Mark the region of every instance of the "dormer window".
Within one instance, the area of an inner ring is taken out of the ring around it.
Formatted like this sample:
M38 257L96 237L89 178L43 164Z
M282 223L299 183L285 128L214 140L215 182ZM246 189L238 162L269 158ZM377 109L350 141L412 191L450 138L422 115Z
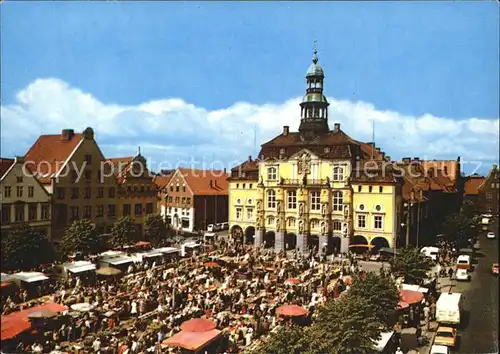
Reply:
M341 166L337 166L333 168L333 181L343 181L344 179L344 168Z
M280 148L279 152L281 156L282 155L285 154L285 149L284 148Z
M364 204L360 204L359 206L359 210L362 211L364 211L365 207Z
M276 180L277 178L277 168L275 167L269 167L267 171L268 176L268 180Z

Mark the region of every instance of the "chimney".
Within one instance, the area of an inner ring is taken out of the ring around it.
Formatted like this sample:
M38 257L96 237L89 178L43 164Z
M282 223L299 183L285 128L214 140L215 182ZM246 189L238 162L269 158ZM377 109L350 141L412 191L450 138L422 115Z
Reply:
M250 154L248 157L248 162L252 162L252 158Z
M209 181L209 185L212 189L213 185L212 184L212 180Z
M285 136L287 136L289 132L289 126L283 126L283 131L282 135Z
M62 140L67 141L71 140L74 135L74 130L72 129L63 129L61 135Z
M409 157L405 157L401 160L403 160L403 163L410 163L411 162L411 158Z
M375 143L373 142L368 142L367 144L373 147L375 147Z
M214 187L217 187L217 180L214 180Z
M227 174L227 171L225 167L223 170L224 174Z
M334 126L334 132L339 132L340 130L340 123L335 123Z

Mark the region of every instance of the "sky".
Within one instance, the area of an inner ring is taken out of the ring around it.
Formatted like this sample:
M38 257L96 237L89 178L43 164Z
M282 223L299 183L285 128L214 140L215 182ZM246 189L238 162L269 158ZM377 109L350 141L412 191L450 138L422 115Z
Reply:
M486 173L499 159L499 6L495 1L473 2L162 2L15 2L7 0L1 6L1 153L3 157L23 156L40 134L56 134L68 127L82 132L88 125L94 129L97 141L106 157L132 156L140 149L153 170L196 164L200 167L229 168L258 153L259 145L281 133L284 125L296 132L300 118L299 104L305 90L305 73L311 62L314 39L318 42L319 62L325 70L325 94L330 101L329 124L340 123L343 130L356 140L373 141L393 159L418 156L422 159L461 159L464 172Z

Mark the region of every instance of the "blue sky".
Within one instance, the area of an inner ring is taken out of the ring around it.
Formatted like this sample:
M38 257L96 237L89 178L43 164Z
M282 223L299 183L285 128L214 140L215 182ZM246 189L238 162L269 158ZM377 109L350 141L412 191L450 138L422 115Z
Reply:
M498 160L498 131L492 135L492 128L498 130L499 94L499 11L496 2L333 2L226 3L120 2L29 2L17 3L7 1L2 6L2 154L22 155L39 133L54 133L65 127L83 128L87 125L95 126L98 140L107 155L133 154L139 144L156 159L173 159L186 155L205 156L212 146L217 158L228 162L253 153L253 126L257 125L258 144L280 133L282 123L289 123L293 131L299 126L296 112L291 109L304 91L304 74L310 62L314 38L318 40L320 63L326 70L326 93L332 102L332 109L353 138L370 139L370 128L356 129L361 124L371 128L371 119L376 119L378 144L395 159L408 154L430 158L463 158L491 163ZM411 121L408 136L420 135L403 146L391 132L398 117ZM133 123L144 119L143 114L153 121L158 131L134 133ZM202 138L196 128L214 126L216 121L227 129L219 140L216 134L222 130L216 127L212 138ZM130 131L121 135L111 131L111 121L123 123L122 129ZM10 140L6 136L27 127L25 136ZM434 133L424 128L429 116L436 119L427 124L438 127ZM474 139L469 128L475 124L477 118L482 129L471 128L478 138ZM190 129L178 126L190 119ZM75 104L83 99L90 99L92 103ZM453 138L462 144L455 151ZM239 143L242 135L252 143ZM146 108L147 103L154 103L156 109ZM223 115L224 122L214 116Z

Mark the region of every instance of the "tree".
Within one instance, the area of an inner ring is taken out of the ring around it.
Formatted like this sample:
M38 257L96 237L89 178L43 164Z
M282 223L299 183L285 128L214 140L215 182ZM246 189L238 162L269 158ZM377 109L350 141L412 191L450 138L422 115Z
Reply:
M358 296L365 299L365 301L371 305L368 309L369 313L381 321L385 328L388 329L392 328L395 323L396 317L396 309L400 299L399 292L393 279L389 276L377 274L373 272L368 272L364 278L357 276L354 277L348 293L351 296Z
M89 219L75 220L65 231L61 241L61 249L66 256L76 252L80 252L85 255L94 254L98 253L100 250L100 241L98 233L93 223Z
M372 305L364 297L351 295L349 290L348 294L338 299L331 299L326 302L325 306L319 308L318 316L315 322L307 333L307 339L310 353L332 353L355 354L373 354L375 342L380 339L383 325L370 309Z
M16 226L6 235L2 239L2 268L8 270L14 270L18 269L25 270L31 269L43 263L49 263L53 261L55 256L54 248L48 239L43 235L36 232L27 224L23 224Z
M470 200L465 200L461 208L460 213L463 217L467 218L472 220L478 213L477 205L474 202Z
M472 238L475 234L475 226L473 220L465 215L464 213L455 213L446 217L442 225L442 228L446 237L447 241L455 242L458 248L466 246L468 239Z
M404 276L406 282L417 284L421 284L424 279L427 278L427 272L432 268L431 260L417 249L412 247L408 247L403 249L399 256L390 260L390 264L392 273L398 276Z
M113 226L111 234L112 234L110 242L114 247L118 247L123 248L123 246L133 244L138 241L137 230L133 219L129 216L125 216L117 220Z
M296 325L289 326L285 325L274 332L272 332L262 345L259 346L256 350L252 350L252 353L259 354L305 354L310 353L306 339L307 338L308 328L302 328Z
M145 219L145 237L147 241L151 242L154 246L160 245L162 241L166 238L167 232L167 228L161 216L159 215L147 215Z

